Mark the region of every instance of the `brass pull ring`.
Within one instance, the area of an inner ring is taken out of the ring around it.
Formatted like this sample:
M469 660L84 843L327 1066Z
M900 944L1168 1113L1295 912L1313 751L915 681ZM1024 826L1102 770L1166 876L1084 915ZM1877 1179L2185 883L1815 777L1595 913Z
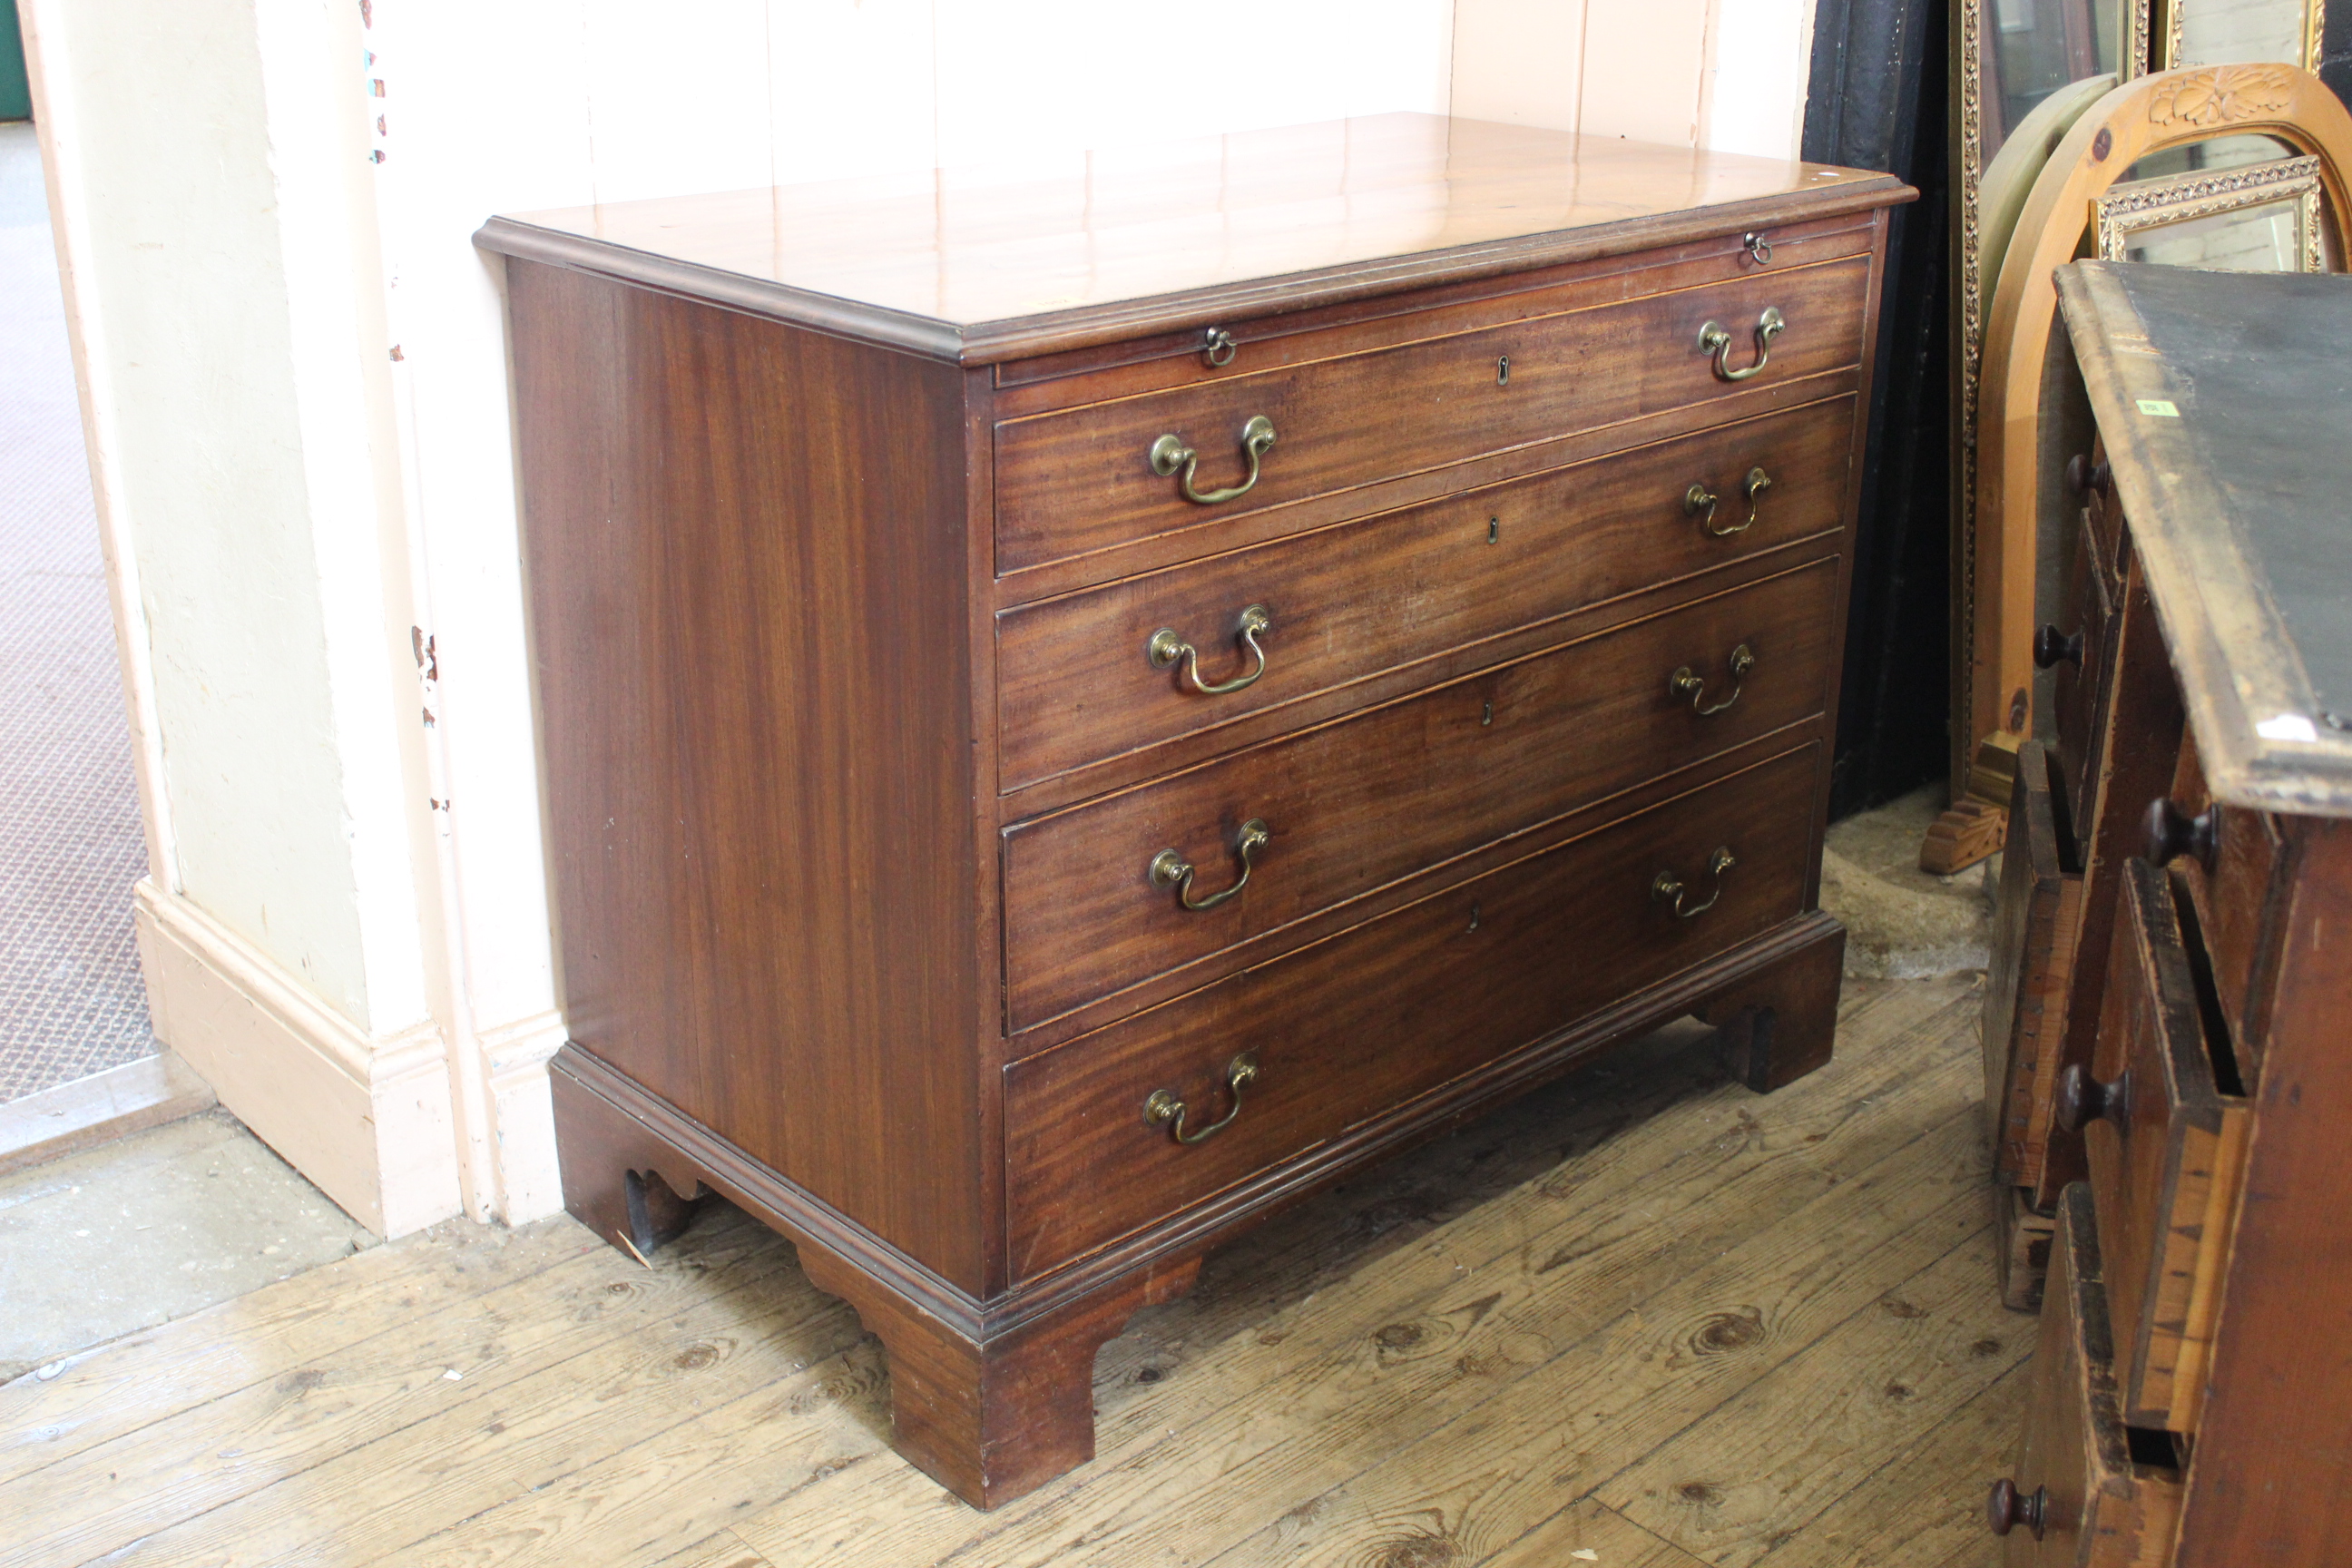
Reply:
M1719 847L1708 858L1706 868L1714 883L1714 890L1704 903L1685 907L1686 886L1670 870L1660 870L1652 882L1653 900L1670 902L1675 917L1685 920L1693 919L1710 910L1721 897L1723 876L1736 865L1736 858L1727 847Z
M1688 666L1680 667L1669 678L1670 691L1677 699L1687 699L1693 714L1703 717L1715 715L1731 708L1741 695L1743 679L1755 666L1756 658L1748 646L1742 642L1733 649L1727 661L1734 683L1729 695L1710 705L1702 706L1705 695L1706 681Z
M1742 382L1760 374L1767 366L1771 341L1787 327L1784 316L1776 305L1764 309L1754 329L1756 358L1751 365L1737 371L1729 369L1727 362L1732 344L1731 333L1720 322L1710 320L1703 325L1697 340L1701 351L1713 356L1713 371L1717 379L1729 383Z
M1738 523L1719 528L1713 522L1720 497L1703 483L1694 482L1685 493L1683 505L1686 514L1696 517L1706 532L1718 538L1731 537L1748 531L1759 519L1760 496L1773 482L1768 473L1759 466L1751 468L1742 481L1742 491L1749 505L1747 519Z
M1154 1090L1144 1104L1144 1119L1152 1127L1167 1127L1176 1142L1188 1146L1202 1143L1232 1124L1242 1110L1242 1090L1255 1080L1258 1071L1257 1059L1253 1052L1244 1051L1235 1056L1226 1068L1224 1080L1232 1094L1232 1107L1223 1118L1188 1135L1184 1129L1188 1105L1171 1090L1164 1089Z
M1252 489L1260 479L1262 456L1276 440L1276 429L1266 416L1252 416L1242 430L1242 445L1248 465L1247 476L1240 485L1202 493L1194 489L1193 481L1199 454L1173 433L1158 437L1149 453L1153 471L1162 477L1178 476L1180 493L1192 503L1206 505L1216 504L1236 499Z
M1237 355L1237 342L1230 331L1217 327L1211 327L1204 330L1202 352L1205 363L1212 368L1222 368L1231 363Z
M1766 234L1760 231L1748 231L1742 236L1743 247L1748 256L1759 265L1768 265L1772 259L1773 248Z
M1202 683L1199 674L1197 650L1171 626L1158 629L1146 646L1150 662L1156 668L1165 668L1181 661L1184 664L1179 683L1188 681L1197 693L1213 696L1240 691L1255 682L1266 671L1267 655L1256 637L1271 629L1270 614L1263 605L1252 605L1240 613L1235 637L1255 655L1255 666L1243 674L1218 684Z
M1150 861L1147 869L1150 881L1156 889L1177 888L1181 906L1187 910L1201 911L1213 909L1236 896L1248 885L1255 857L1270 841L1270 830L1262 819L1253 818L1243 825L1235 839L1234 851L1242 865L1241 877L1230 887L1196 901L1190 893L1196 868L1171 847L1161 850Z

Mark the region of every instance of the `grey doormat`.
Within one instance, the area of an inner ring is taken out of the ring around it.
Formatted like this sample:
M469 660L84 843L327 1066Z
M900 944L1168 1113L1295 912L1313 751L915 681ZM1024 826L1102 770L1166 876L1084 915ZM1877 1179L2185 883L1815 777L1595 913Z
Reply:
M154 1054L155 1047L131 933L131 886L146 868L125 709L34 127L0 124L0 1104Z

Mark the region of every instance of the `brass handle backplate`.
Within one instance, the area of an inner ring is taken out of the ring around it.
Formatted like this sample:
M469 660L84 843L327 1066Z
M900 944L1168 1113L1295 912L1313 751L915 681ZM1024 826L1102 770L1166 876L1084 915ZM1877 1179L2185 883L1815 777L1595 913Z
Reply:
M1276 433L1269 418L1261 415L1252 416L1243 427L1241 442L1247 464L1247 476L1240 485L1202 493L1195 489L1193 480L1200 454L1175 434L1163 434L1155 440L1149 453L1152 471L1163 477L1177 476L1180 493L1189 501L1208 506L1236 499L1251 490L1260 479L1262 456L1276 443Z
M1196 911L1211 910L1238 895L1249 882L1255 857L1270 841L1270 830L1262 819L1253 818L1244 824L1235 838L1234 851L1242 865L1241 877L1229 888L1197 900L1190 895L1195 868L1172 847L1160 850L1148 865L1148 877L1154 888L1176 888L1182 909Z
M1253 1052L1244 1051L1235 1056L1227 1066L1223 1079L1232 1095L1232 1108L1219 1120L1189 1134L1184 1129L1189 1106L1170 1089L1153 1090L1144 1104L1144 1120L1149 1126L1168 1128L1175 1142L1187 1146L1201 1143L1229 1126L1241 1112L1243 1089L1255 1081L1258 1072L1257 1059Z
M1765 469L1759 466L1751 468L1742 481L1742 490L1748 503L1748 516L1742 521L1724 527L1716 526L1714 519L1720 498L1703 483L1694 482L1685 492L1683 503L1685 513L1696 518L1705 531L1716 538L1728 538L1746 531L1759 521L1759 497L1773 482Z
M1760 313L1754 330L1756 358L1750 365L1736 371L1729 368L1727 362L1733 341L1730 331L1718 321L1711 320L1703 324L1697 340L1701 351L1713 356L1713 371L1717 379L1729 383L1742 382L1761 373L1767 366L1771 341L1786 328L1786 320L1778 306L1769 306Z
M1670 691L1676 699L1687 699L1692 713L1704 717L1719 713L1732 707L1741 695L1743 679L1756 665L1756 657L1744 642L1733 648L1726 663L1734 681L1729 695L1712 704L1703 705L1706 682L1688 666L1679 667L1669 678Z
M1653 900L1670 903L1674 913L1680 919L1693 919L1711 909L1721 896L1723 876L1737 864L1736 858L1727 847L1719 847L1707 858L1706 869L1714 882L1714 890L1704 903L1685 907L1686 887L1671 870L1660 870L1652 882Z
M1271 629L1270 613L1264 605L1250 605L1240 613L1235 637L1255 657L1255 666L1237 677L1213 685L1201 681L1197 650L1171 626L1156 630L1146 647L1150 664L1163 669L1182 661L1180 683L1189 681L1193 690L1205 695L1221 695L1242 690L1255 682L1265 671L1268 656L1256 638Z

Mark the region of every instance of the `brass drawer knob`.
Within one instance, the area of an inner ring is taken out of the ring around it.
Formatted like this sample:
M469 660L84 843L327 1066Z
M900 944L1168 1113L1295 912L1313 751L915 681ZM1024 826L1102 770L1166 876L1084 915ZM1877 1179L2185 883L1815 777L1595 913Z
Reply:
M1748 505L1748 516L1742 521L1724 527L1716 527L1714 520L1720 497L1701 482L1694 482L1684 494L1683 506L1686 514L1695 517L1707 534L1719 538L1733 537L1747 531L1759 521L1759 497L1773 482L1765 469L1759 466L1751 468L1742 481L1742 489Z
M1719 847L1707 858L1706 869L1713 883L1713 890L1705 902L1685 907L1687 887L1670 870L1660 870L1654 879L1651 890L1654 900L1669 903L1675 917L1685 920L1694 919L1710 910L1721 897L1723 876L1738 863L1728 847Z
M2168 797L2161 796L2150 803L2143 821L2145 858L2152 864L2160 867L2186 853L2210 871L2214 858L2218 835L2218 819L2213 808L2192 816L2184 812Z
M2062 662L2074 664L2078 669L2082 667L2084 643L2084 635L2080 630L2070 636L2062 634L2055 624L2045 623L2037 629L2032 648L2032 657L2037 668L2049 669Z
M1171 1089L1155 1089L1144 1103L1144 1120L1149 1126L1166 1127L1176 1142L1188 1146L1202 1142L1231 1125L1242 1110L1243 1090L1255 1079L1259 1070L1255 1053L1244 1051L1235 1056L1228 1065L1223 1078L1232 1097L1231 1107L1223 1118L1189 1134L1185 1130L1188 1104Z
M1235 838L1234 852L1242 867L1240 877L1231 887L1196 900L1190 894L1195 868L1172 847L1160 850L1148 865L1149 879L1155 888L1176 888L1182 909L1194 911L1212 910L1241 893L1250 879L1255 856L1270 842L1270 830L1262 819L1253 818L1244 824Z
M1238 676L1220 683L1203 684L1199 676L1197 650L1171 626L1155 631L1146 647L1150 664L1162 669L1182 661L1180 684L1188 681L1194 691L1206 695L1223 695L1241 690L1255 683L1266 669L1267 654L1256 638L1271 629L1270 613L1264 605L1250 605L1240 613L1235 637L1255 657L1255 666Z
M1177 476L1179 491L1186 500L1196 504L1209 505L1228 501L1249 492L1260 479L1262 457L1276 441L1276 428L1265 416L1253 416L1243 427L1241 443L1247 464L1247 475L1240 485L1202 493L1195 489L1193 480L1200 454L1175 434L1163 434L1155 440L1148 454L1152 470L1162 477Z
M1730 369L1727 361L1733 343L1732 333L1718 321L1711 320L1703 324L1697 342L1702 352L1713 355L1713 371L1717 378L1727 383L1740 383L1760 374L1767 366L1771 341L1786 328L1785 317L1777 306L1768 306L1760 314L1753 331L1757 356L1751 364L1737 371Z
M1755 668L1756 657L1747 644L1736 646L1726 661L1733 679L1730 693L1713 704L1703 705L1706 681L1689 666L1679 667L1669 678L1670 691L1676 699L1686 699L1692 712L1701 717L1711 716L1727 710L1737 702L1741 693L1744 677Z
M2004 1478L1994 1482L1988 1500L1988 1522L1994 1535L2007 1536L2014 1527L2026 1526L2037 1541L2043 1536L2048 1508L2048 1491L2046 1487L2039 1487L2031 1494L2021 1493L2011 1479Z
M2127 1069L2108 1082L2096 1079L2086 1066L2077 1063L2063 1069L2054 1091L2053 1117L2060 1129L2071 1134L2080 1134L2093 1121L2105 1119L2120 1130L2127 1123L2130 1112L2131 1083Z

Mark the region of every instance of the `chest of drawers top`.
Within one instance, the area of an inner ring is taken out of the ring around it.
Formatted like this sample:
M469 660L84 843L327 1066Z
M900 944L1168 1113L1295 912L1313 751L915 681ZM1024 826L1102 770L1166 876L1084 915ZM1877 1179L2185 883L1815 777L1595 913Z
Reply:
M1909 195L1893 176L1437 116L1399 113L1201 139L1133 151L1074 153L1055 163L950 169L709 195L612 203L489 220L479 243L509 255L608 274L762 315L968 365L1034 359L1125 342L1131 353L1192 356L1202 327L1681 244L1763 223L1778 226L1864 214Z

